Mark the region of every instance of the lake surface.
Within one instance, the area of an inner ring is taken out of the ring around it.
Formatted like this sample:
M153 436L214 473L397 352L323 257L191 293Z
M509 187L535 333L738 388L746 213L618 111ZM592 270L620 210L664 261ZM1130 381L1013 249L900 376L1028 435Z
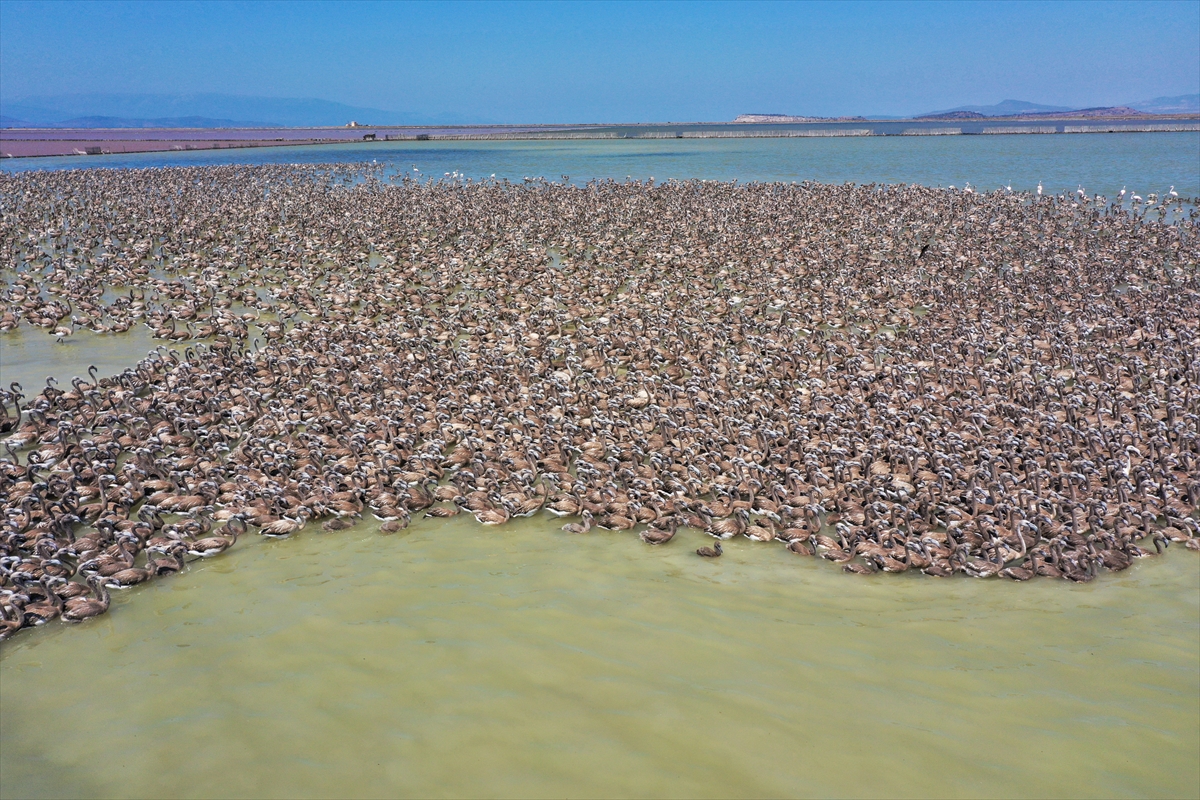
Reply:
M278 163L358 163L375 160L391 172L417 171L434 179L455 172L474 179L492 176L514 180L539 176L558 181L565 175L578 182L595 178L680 179L911 183L961 187L968 183L985 192L1006 187L1033 192L1040 181L1047 192L1087 191L1115 197L1123 186L1131 193L1165 193L1172 184L1181 196L1200 197L1200 131L1161 133L872 137L765 139L724 139L383 142L306 146L2 160L0 170Z
M291 539L271 542L250 534L223 557L195 563L182 575L117 594L111 613L78 626L49 625L0 644L0 793L2 797L758 796L925 797L1196 797L1200 782L1200 557L1180 547L1083 586L1048 580L1026 584L904 575L849 576L824 561L797 557L776 546L733 540L719 561L699 559L691 551L709 538L684 531L666 547L649 548L628 534L568 535L547 515L491 529L467 520L418 520L405 532L385 537L369 522L329 535L312 525ZM508 177L547 176L911 182L1022 188L1164 191L1200 196L1200 133L870 139L399 143L6 162L0 168L379 160L391 168ZM106 375L131 365L156 343L144 329L114 337L77 333L64 343L27 327L0 336L0 373L35 388L51 373L64 381L93 363Z
M1200 786L1199 557L1181 549L1088 585L846 575L829 563L737 539L715 563L691 554L706 536L682 534L668 546L650 549L626 533L571 536L549 518L489 529L458 519L417 523L405 533L382 537L368 524L334 535L308 529L289 541L255 538L183 575L120 594L111 613L81 627L50 626L6 643L0 661L1 788L5 797L62 796L200 797L492 796L1187 797Z

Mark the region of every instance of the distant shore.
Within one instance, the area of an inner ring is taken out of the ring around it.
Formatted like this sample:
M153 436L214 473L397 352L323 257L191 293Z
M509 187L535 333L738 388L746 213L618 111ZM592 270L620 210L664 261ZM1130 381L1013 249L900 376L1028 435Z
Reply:
M975 135L1200 131L1200 115L1152 116L1102 118L1046 115L1031 119L1027 116L937 120L924 119L882 120L863 119L792 122L651 123L608 125L510 125L415 127L358 125L332 128L149 129L145 128L99 129L32 128L0 128L0 157L14 158L224 149L233 148L367 143L472 140L632 140L888 136Z

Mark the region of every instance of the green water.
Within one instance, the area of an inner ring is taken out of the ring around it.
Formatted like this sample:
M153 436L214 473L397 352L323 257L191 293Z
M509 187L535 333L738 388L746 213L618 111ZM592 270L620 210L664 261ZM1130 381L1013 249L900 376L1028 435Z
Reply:
M47 377L54 377L61 388L68 391L70 378L79 377L89 380L87 369L94 364L101 376L117 374L133 365L155 347L168 343L153 338L152 331L140 324L121 334L95 334L86 329L79 329L59 343L56 337L44 329L24 324L15 330L0 333L0 380L6 388L13 381L20 382L27 399L31 399L45 387ZM172 349L183 349L177 345Z
M249 539L221 558L195 563L188 573L119 594L109 615L76 627L54 624L8 641L0 654L0 792L5 796L271 796L970 796L1194 797L1200 790L1200 559L1181 548L1088 585L845 575L827 562L794 556L779 547L735 540L717 562L694 556L700 533L651 549L627 534L572 536L547 517L488 529L461 518L418 522L406 532L382 537L369 523L332 535L310 526L289 541Z
M328 535L312 525L290 540L267 541L250 534L224 557L193 563L187 573L117 594L110 614L75 627L54 623L0 644L0 797L712 796L1197 797L1200 791L1200 557L1180 547L1084 586L1041 579L1027 584L905 575L849 576L827 562L794 556L778 546L732 540L720 561L701 560L691 552L708 537L683 531L671 544L651 549L627 534L564 535L559 520L543 517L483 529L470 520L418 521L405 533L381 537L370 524ZM1195 134L1127 134L1108 136L931 137L904 151L895 142L843 143L638 144L640 150L538 143L500 150L494 143L421 150L438 165L480 172L534 168L537 174L633 174L863 179L860 173L921 182L1046 182L1102 190L1169 183L1196 194ZM103 375L121 371L158 343L141 327L114 337L78 332L62 344L34 329L0 335L0 379L21 381L32 396L52 373L63 383L95 363Z

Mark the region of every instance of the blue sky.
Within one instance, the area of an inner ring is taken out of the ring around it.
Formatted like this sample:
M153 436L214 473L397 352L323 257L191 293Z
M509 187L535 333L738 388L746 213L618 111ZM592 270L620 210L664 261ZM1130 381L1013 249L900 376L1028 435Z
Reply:
M0 98L73 93L217 93L287 97L317 97L358 106L504 122L672 121L729 119L745 111L809 114L905 114L1012 98L1074 107L1111 104L1200 91L1200 1L1122 3L319 3L0 2Z

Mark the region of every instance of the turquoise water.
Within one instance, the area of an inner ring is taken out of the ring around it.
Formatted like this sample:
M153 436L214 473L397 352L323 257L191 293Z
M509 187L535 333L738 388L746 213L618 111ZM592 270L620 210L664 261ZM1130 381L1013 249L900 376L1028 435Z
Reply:
M942 186L971 184L984 191L1011 185L1016 190L1034 190L1040 181L1049 192L1075 191L1080 185L1090 192L1113 196L1124 186L1141 194L1166 192L1172 184L1181 196L1200 196L1200 132L1147 133L743 139L384 142L117 155L16 159L0 162L1 170L284 163L353 163L376 160L390 171L411 171L415 164L421 175L439 178L456 171L472 179L492 176L514 180L539 176L552 180L585 181L594 178L710 179L715 180L917 183Z

